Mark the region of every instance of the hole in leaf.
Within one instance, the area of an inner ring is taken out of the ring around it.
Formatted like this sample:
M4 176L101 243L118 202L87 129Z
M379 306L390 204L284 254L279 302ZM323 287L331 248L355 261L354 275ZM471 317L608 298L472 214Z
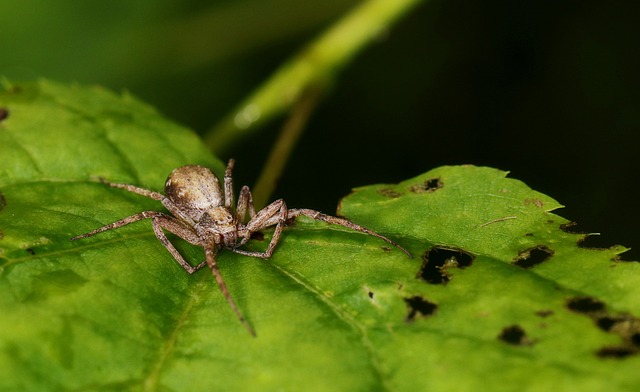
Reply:
M371 299L375 298L374 297L374 293L372 291L368 291L368 297Z
M31 255L35 255L35 251L31 248L26 248L25 251Z
M396 198L401 196L403 194L388 188L385 188L378 190L379 191L377 192L386 197L392 198Z
M434 178L425 181L422 183L412 185L409 189L411 192L418 193L433 192L443 187L444 185L440 178Z
M423 262L417 276L418 279L422 279L432 284L440 284L445 283L451 280L451 275L449 271L452 268L465 268L471 265L474 258L473 255L460 249L435 246L423 255Z
M8 118L9 116L9 111L7 108L1 107L0 110L0 121L2 121Z
M587 234L583 237L577 241L577 246L580 248L598 250L605 250L615 246L615 244L607 240L608 239L599 234Z
M436 310L438 306L434 303L430 302L419 296L412 297L403 299L408 306L409 312L406 318L406 322L412 322L417 318L426 317L432 315Z
M567 305L568 309L575 312L580 313L591 313L604 311L606 307L604 303L594 298L590 297L575 297L568 300Z
M523 328L518 325L512 325L503 329L497 338L508 344L519 346L532 344L532 341L527 337L526 333Z
M513 264L522 268L528 269L533 267L547 260L554 255L554 251L544 245L538 245L538 246L528 249L521 251L515 259Z
M606 250L614 248L618 245L614 242L612 242L609 238L598 233L594 233L588 230L586 231L578 226L577 222L571 222L560 225L560 229L565 232L571 234L577 234L582 236L577 239L577 245L579 248L596 250ZM625 253L624 255L620 254L614 256L613 260L618 261L637 261L622 259L629 255Z

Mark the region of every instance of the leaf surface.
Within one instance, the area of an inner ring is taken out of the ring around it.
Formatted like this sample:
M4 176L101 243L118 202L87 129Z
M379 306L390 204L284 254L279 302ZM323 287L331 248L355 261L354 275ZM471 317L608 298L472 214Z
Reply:
M0 95L0 107L6 113L0 127L0 390L316 390L320 391L421 390L628 390L640 387L639 360L640 264L618 260L623 247L597 250L578 246L585 234L573 233L568 221L551 212L561 205L496 169L468 166L442 167L397 184L360 187L340 203L339 214L391 237L414 253L413 259L378 239L302 217L286 229L272 258L266 261L222 251L219 266L231 293L259 336L253 339L239 323L206 269L188 276L155 238L148 220L72 243L69 238L143 210L163 210L158 202L98 183L97 176L161 191L165 177L175 167L189 163L203 164L222 174L223 164L208 153L193 133L174 124L128 94L116 95L103 89L40 83L7 85ZM202 250L174 239L181 252L194 264L202 260ZM265 231L265 239L250 241L248 249L264 249L272 231Z

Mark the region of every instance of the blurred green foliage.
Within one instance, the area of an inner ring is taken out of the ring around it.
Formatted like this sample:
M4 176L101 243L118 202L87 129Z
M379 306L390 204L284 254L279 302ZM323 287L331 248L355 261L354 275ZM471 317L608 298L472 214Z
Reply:
M332 91L312 119L275 196L286 196L291 205L334 211L334 201L358 184L395 181L443 164L472 163L503 168L540 191L551 194L569 207L562 214L580 223L583 230L603 233L604 246L619 243L633 247L629 259L638 259L637 219L635 180L640 175L637 154L640 119L638 44L640 36L633 2L557 1L520 2L498 1L428 1L391 29L341 74ZM49 79L106 85L111 88L129 90L177 121L202 132L218 122L243 98L305 44L357 4L355 0L295 0L177 1L61 1L51 2L0 0L0 74L15 80ZM281 121L274 122L264 134L228 152L248 167L238 182L252 185Z

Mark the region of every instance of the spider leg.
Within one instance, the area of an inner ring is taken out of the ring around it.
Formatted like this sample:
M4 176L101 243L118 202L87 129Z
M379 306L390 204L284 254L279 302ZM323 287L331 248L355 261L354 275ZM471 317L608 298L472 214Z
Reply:
M238 247L244 245L250 238L252 233L270 226L276 225L273 235L266 251L262 252L248 251L235 248L231 251L244 255L262 258L269 258L272 254L278 242L288 216L286 204L283 199L279 199L270 204L266 207L258 212L247 224L244 229L244 234L242 240L238 243Z
M331 224L339 225L357 231L379 238L388 243L396 247L406 254L411 258L413 258L412 254L407 250L392 240L376 232L354 223L345 219L340 218L324 214L314 210L308 209L290 209L288 213L287 219L291 219L302 215Z
M135 186L134 185L118 183L112 183L107 181L103 178L99 178L101 182L111 187L123 189L128 191L134 193L147 197L157 200L162 201L165 197L161 194L157 192Z
M179 264L190 274L194 273L205 265L204 261L194 268L184 260L184 259L170 242L162 231L162 227L194 245L200 245L200 240L191 230L176 219L160 212L152 211L146 211L122 219L94 230L90 232L70 238L72 241L93 236L108 230L115 229L145 219L152 219L152 225L156 236Z
M224 178L225 207L230 209L233 203L234 198L233 191L233 186L232 173L235 163L235 159L229 159Z
M84 234L76 236L70 239L73 241L80 239L89 237L108 230L119 228L126 225L133 223L140 220L147 219L152 219L163 214L159 212L153 211L146 211L127 217L117 221L94 230Z
M238 201L236 211L236 218L239 222L243 223L245 221L247 210L248 208L250 219L253 219L256 215L255 208L253 202L252 194L248 186L244 185L241 189L240 193L238 197Z
M233 300L226 285L218 268L215 258L215 250L214 245L210 243L205 246L205 260L210 268L223 295L227 300L230 306L237 316L239 320L245 327L254 338L256 333L246 320Z
M184 268L187 273L192 274L202 268L207 262L203 261L195 267L191 266L183 257L171 242L167 238L162 229L166 230L185 240L194 245L202 246L200 238L187 226L175 218L162 214L153 218L152 222L154 233L158 239L165 247L177 262Z

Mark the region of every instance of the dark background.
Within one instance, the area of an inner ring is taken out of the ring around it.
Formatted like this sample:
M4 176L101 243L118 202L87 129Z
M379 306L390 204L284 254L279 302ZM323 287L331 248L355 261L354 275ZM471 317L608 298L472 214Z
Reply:
M567 206L557 213L578 223L581 231L603 233L591 246L607 246L617 243L634 248L622 258L640 261L640 241L637 237L640 110L639 75L640 15L634 2L428 0L404 17L342 72L330 92L313 115L273 198L285 197L289 205L334 212L337 201L354 187L374 183L401 181L441 165L470 163L500 168ZM127 90L156 107L169 117L202 133L217 122L297 50L359 2L330 0L142 1L60 1L45 3L28 0L17 2L0 0L0 74L14 80L31 80L44 77L59 81L101 84L117 91ZM220 158L235 157L237 182L252 185L283 120L279 118L257 137L249 139Z

